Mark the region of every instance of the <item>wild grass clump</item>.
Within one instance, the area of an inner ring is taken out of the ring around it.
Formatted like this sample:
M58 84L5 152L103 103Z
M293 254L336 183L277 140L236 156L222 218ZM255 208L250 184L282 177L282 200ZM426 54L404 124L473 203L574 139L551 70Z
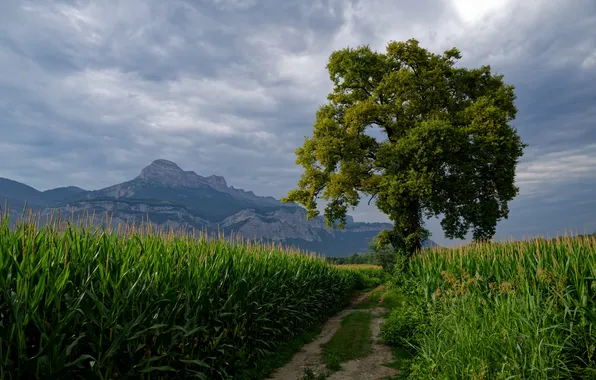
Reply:
M289 340L326 319L330 314L347 304L359 278L356 270L339 270L317 257L246 242L241 243L132 228L115 231L54 223L39 227L33 222L23 222L10 229L6 217L0 223L0 379L130 379L191 378L204 379L251 378L263 360L270 356L282 342Z
M399 294L398 303L382 327L383 338L395 347L410 350L415 355L401 375L412 379L455 378L484 379L587 379L596 377L596 240L593 236L553 238L521 242L473 244L457 249L428 249L412 259L403 281L392 290Z

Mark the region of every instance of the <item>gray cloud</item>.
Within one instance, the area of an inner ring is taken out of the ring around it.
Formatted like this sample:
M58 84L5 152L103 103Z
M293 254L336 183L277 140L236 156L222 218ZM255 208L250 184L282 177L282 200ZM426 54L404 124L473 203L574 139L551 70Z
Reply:
M489 64L517 89L519 114L515 124L524 141L530 144L518 170L519 197L512 202L510 218L499 225L497 237L555 233L565 228L596 229L596 208L592 194L596 184L596 40L596 4L591 0L552 2L545 0L471 2L467 0L425 0L418 2L375 0L260 1L252 0L146 1L134 0L26 2L3 3L0 24L0 175L44 189L72 184L92 190L132 178L153 159L166 158L200 174L223 174L231 185L279 198L295 185L301 170L295 164L294 150L311 131L316 110L332 87L324 67L332 50L365 44L382 51L389 40L419 39L423 45L438 53L456 45L464 55L461 65L474 66ZM360 220L386 220L376 209L362 205L353 214ZM437 219L428 222L435 240L445 243Z

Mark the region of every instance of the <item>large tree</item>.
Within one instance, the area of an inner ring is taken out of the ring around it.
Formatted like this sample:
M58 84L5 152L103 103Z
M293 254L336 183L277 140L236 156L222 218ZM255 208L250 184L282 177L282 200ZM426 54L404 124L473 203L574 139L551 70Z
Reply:
M503 82L503 76L491 73L490 65L471 70L454 65L462 56L456 48L445 51L442 55L434 54L419 46L418 41L411 39L405 42L389 42L384 53L374 52L367 46L336 51L331 54L327 66L334 88L317 112L312 138L305 138L304 145L296 150L297 163L305 168L296 189L290 191L283 201L300 203L306 207L308 219L318 215L317 198L328 201L324 213L327 224L344 228L347 210L359 203L361 195L369 197L394 223L394 230L379 234L378 243L391 245L410 254L420 247L427 234L423 219L443 215L441 223L447 238L463 238L471 229L475 240L489 239L494 235L497 221L508 216L508 202L519 193L514 181L516 166L525 146L510 123L516 116L514 87Z

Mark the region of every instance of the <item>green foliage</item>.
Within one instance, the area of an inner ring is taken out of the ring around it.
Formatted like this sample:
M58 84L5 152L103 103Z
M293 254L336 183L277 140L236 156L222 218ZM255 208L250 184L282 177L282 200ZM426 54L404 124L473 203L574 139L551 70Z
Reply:
M39 230L33 222L19 224L15 230L9 230L6 217L0 225L0 379L40 379L177 378L217 379L250 378L275 352L284 351L285 343L322 322L330 315L348 303L360 277L357 269L339 269L316 257L294 252L284 252L275 247L171 234L158 234L144 228L123 230L113 232L71 225L67 227L49 224Z
M334 264L338 265L353 264L364 264L377 265L376 258L373 253L369 251L370 252L359 253L355 253L345 257L328 257L326 258L328 262Z
M337 268L348 271L347 272L346 276L349 276L354 290L359 291L371 290L382 284L385 280L385 275L381 268L379 267L367 265L338 265Z
M379 245L372 241L369 244L369 251L364 253L355 253L346 257L327 257L327 262L335 264L363 264L378 265L386 271L391 271L397 260L396 251L391 246L385 245Z
M399 255L399 253L396 257L396 261L392 269L392 276L389 281L390 285L397 286L402 285L406 280L406 275L407 275L406 271L409 265L409 260L407 256L403 254Z
M369 251L365 253L355 254L345 257L330 257L325 259L329 262L338 265L354 264L365 265L376 265L383 269L383 273L392 273L397 274L406 270L408 261L408 256L402 251L397 251L390 245L381 245L374 242L369 242ZM394 276L390 278L394 280L398 277Z
M309 219L317 215L316 203L319 198L328 201L324 214L328 225L340 220L339 227L344 228L347 209L359 204L361 193L375 199L377 207L394 222L394 230L381 233L379 242L403 251L409 255L421 247L421 240L429 235L423 226L424 217L444 215L442 225L447 237L463 237L471 228L477 241L493 237L497 221L508 216L508 203L519 191L514 185L515 168L525 146L510 123L516 116L514 87L503 83L503 75L493 75L489 66L473 69L455 67L456 61L462 57L455 47L438 56L420 47L415 39L405 42L389 42L385 53L374 52L367 46L343 49L332 53L326 66L335 88L328 96L328 103L321 106L317 112L312 136L296 151L297 163L305 169L296 187L282 201L299 203L307 207ZM385 138L379 140L367 132L375 127Z
M337 371L341 370L341 363L342 361L339 356L338 356L334 353L330 353L325 356L325 362L326 368L330 370L331 371Z
M408 272L402 275L401 282L389 290L397 295L396 306L381 328L384 339L395 347L406 348L415 355L404 362L401 376L411 379L443 379L447 378L492 379L520 378L527 379L591 379L596 377L596 237L585 236L576 238L540 239L525 242L473 244L456 249L431 249L413 257Z
M566 326L561 311L554 307L552 299L547 299L540 295L533 295L529 301L523 297L500 297L488 307L484 306L473 296L456 297L447 309L438 314L431 314L428 323L433 326L418 336L419 358L411 367L412 377L421 379L436 378L445 373L456 375L460 378L505 378L509 376L526 379L572 378L572 374L565 362L570 359L565 351L566 341L571 337L565 332Z
M375 244L371 244L372 249L371 253L374 258L375 264L380 266L386 271L391 271L398 260L397 253L394 248L390 245L384 245L380 246Z
M401 348L411 348L411 344L415 342L413 338L418 330L426 321L424 308L419 305L408 303L402 303L400 307L393 310L385 321L381 324L381 333L384 343Z
M394 287L390 287L392 288L387 289L383 297L382 306L386 308L387 309L392 310L397 308L401 306L403 302L403 297L398 293Z

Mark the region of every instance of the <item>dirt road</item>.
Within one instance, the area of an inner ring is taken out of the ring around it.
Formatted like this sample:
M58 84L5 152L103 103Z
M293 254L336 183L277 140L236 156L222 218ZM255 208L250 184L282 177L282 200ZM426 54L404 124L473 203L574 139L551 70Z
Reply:
M362 294L355 298L350 306L328 320L318 337L313 341L303 346L301 350L285 366L274 371L271 378L275 380L293 380L304 379L304 368L311 368L317 374L326 371L323 359L322 345L330 341L333 336L339 329L343 318L356 310L355 307L368 299L370 293L381 290L382 286L370 292ZM329 380L380 380L397 374L397 370L381 365L392 360L392 355L389 348L381 343L379 338L382 315L386 310L381 307L366 309L357 310L373 313L371 325L373 336L373 350L372 354L363 358L342 363L340 371L335 372L328 377Z

